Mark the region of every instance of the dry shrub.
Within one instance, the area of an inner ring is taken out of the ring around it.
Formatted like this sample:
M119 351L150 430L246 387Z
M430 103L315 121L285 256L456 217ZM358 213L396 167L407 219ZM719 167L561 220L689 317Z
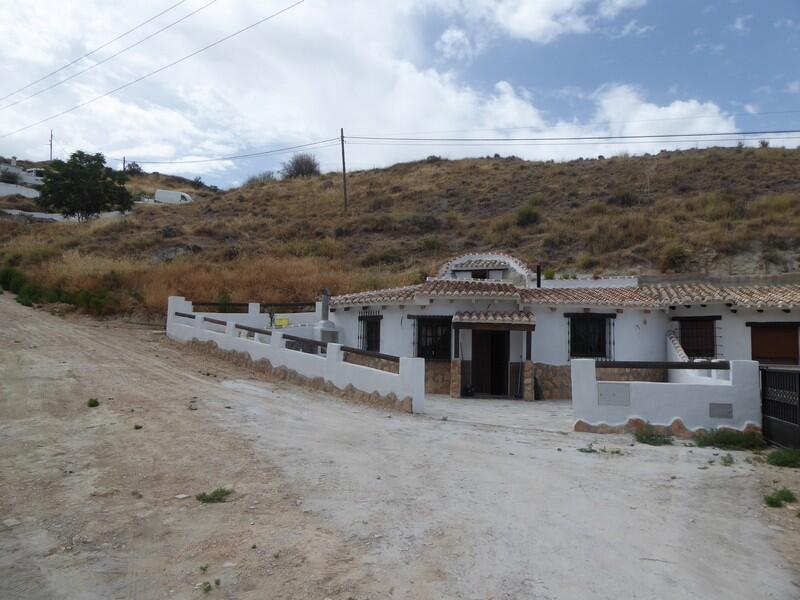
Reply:
M67 290L74 291L81 289L95 289L101 286L101 281L112 273L124 281L131 281L137 273L144 272L148 266L144 263L138 262L123 258L113 258L84 254L74 250L65 252L59 259L46 262L30 271L31 278L41 285L57 287L62 287Z

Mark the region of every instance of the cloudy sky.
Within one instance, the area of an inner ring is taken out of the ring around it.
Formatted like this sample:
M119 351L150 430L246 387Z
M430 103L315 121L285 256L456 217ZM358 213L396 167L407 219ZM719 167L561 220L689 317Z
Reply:
M50 129L54 132L56 158L78 149L104 153L109 160L124 156L136 161L184 161L245 154L336 138L342 126L346 135L418 138L529 138L675 134L800 128L800 6L796 0L327 0L309 0L221 44L135 84L37 126L26 127L121 86L292 4L294 0L145 0L123 3L96 0L0 0L0 98L0 155L46 159ZM368 168L438 154L452 158L493 154L555 159L656 151L662 148L720 144L716 141L515 142L352 141L347 144L348 168ZM195 176L222 186L234 185L257 171L278 168L291 152L240 160L176 164L143 164L146 169ZM313 149L325 170L340 169L340 147L323 143ZM161 15L68 68L61 67L163 11ZM771 143L797 147L799 139ZM12 94L57 69L58 73ZM111 55L131 45L135 46L112 59Z

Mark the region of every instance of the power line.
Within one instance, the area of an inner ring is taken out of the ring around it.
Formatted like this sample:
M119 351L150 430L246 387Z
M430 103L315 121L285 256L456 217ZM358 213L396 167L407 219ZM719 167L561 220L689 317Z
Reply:
M303 3L306 0L297 0L296 2L241 29L215 41L185 56L100 95L78 104L60 112L18 129L0 135L0 139L6 138L57 118L124 89L180 63L247 31L290 10L295 7Z
M2 97L0 97L0 101L4 100L15 94L28 88L75 64L124 37L136 30L149 23L180 5L186 2L186 0L180 0L162 11L130 29L117 36L111 40L83 55L69 62L65 65Z
M800 109L787 110L720 114L702 114L690 116L674 117L665 117L649 119L643 119L620 121L598 121L595 125L623 125L656 122L677 121L692 120L722 117L751 117L772 116L794 114L800 114ZM407 132L392 132L396 136L407 135L438 134L479 132L488 131L514 131L536 129L540 127L540 123L535 125L524 125L508 127L496 127L442 130L430 130Z
M422 142L505 142L514 141L535 142L558 141L593 141L645 139L654 138L675 138L686 137L697 138L727 136L741 136L764 135L789 134L800 133L800 130L792 129L772 130L735 132L682 133L668 134L609 135L595 136L579 136L500 138L431 138L376 136L348 136L346 139L375 141Z
M212 0L189 13L134 43L112 54L96 63L52 84L37 91L32 94L10 103L4 106L0 107L0 111L2 111L26 101L54 88L83 74L105 63L167 30L217 2L217 0Z
M591 146L614 145L645 144L656 144L664 142L673 143L724 142L749 141L756 141L763 139L774 141L800 139L800 136L786 136L778 137L762 136L764 137L736 138L699 138L662 140L658 139L642 140L612 140L596 142L580 141L546 142L529 142L514 140L510 140L506 143L500 142L438 142L374 141L354 140L346 143L354 145L382 146L458 147L510 147L519 146L523 147L540 146Z
M141 165L146 164L193 164L215 162L229 160L237 160L251 158L273 154L277 154L307 148L316 147L320 149L334 146L339 144L339 137L292 146L245 154L230 156L202 159L182 160L172 161L168 160L164 161L153 161L127 160ZM121 161L121 158L112 158L111 160Z

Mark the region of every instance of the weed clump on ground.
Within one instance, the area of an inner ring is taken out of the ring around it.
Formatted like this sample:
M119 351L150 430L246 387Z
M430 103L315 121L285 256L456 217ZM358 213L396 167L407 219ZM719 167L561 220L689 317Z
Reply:
M200 493L196 495L196 499L202 503L220 503L225 502L228 496L233 493L232 489L220 487L209 493Z
M694 440L698 447L707 447L711 446L727 450L755 450L763 448L765 444L762 436L760 432L745 432L728 429L718 429L698 433L694 435Z
M94 408L99 406L99 400L96 398L90 398L87 402L87 406L90 408Z
M782 448L770 452L767 457L767 462L774 466L796 468L800 468L800 449Z
M635 438L637 442L654 446L667 445L671 445L672 441L671 437L664 433L658 430L648 423L643 427L639 429L635 432Z
M765 504L770 507L782 507L784 503L797 501L797 499L794 493L785 487L775 491L770 495L764 496Z
M720 461L723 466L731 466L735 463L734 458L730 453L727 453L720 458Z

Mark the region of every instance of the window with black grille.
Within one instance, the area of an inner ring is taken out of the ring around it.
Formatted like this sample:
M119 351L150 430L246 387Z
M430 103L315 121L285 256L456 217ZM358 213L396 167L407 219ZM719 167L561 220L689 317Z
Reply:
M441 318L436 317L422 318L418 317L417 328L417 357L429 359L451 359L451 317Z
M359 347L363 350L375 352L380 352L380 334L382 315L375 313L363 314L359 316Z
M716 358L716 329L715 324L717 319L713 318L678 319L679 327L679 338L681 345L689 358Z
M471 273L471 278L473 279L477 279L482 280L489 279L489 274L488 270L473 270Z
M613 319L606 315L594 315L587 313L585 314L570 315L570 324L569 328L570 334L570 358L590 358L612 360L613 334Z

